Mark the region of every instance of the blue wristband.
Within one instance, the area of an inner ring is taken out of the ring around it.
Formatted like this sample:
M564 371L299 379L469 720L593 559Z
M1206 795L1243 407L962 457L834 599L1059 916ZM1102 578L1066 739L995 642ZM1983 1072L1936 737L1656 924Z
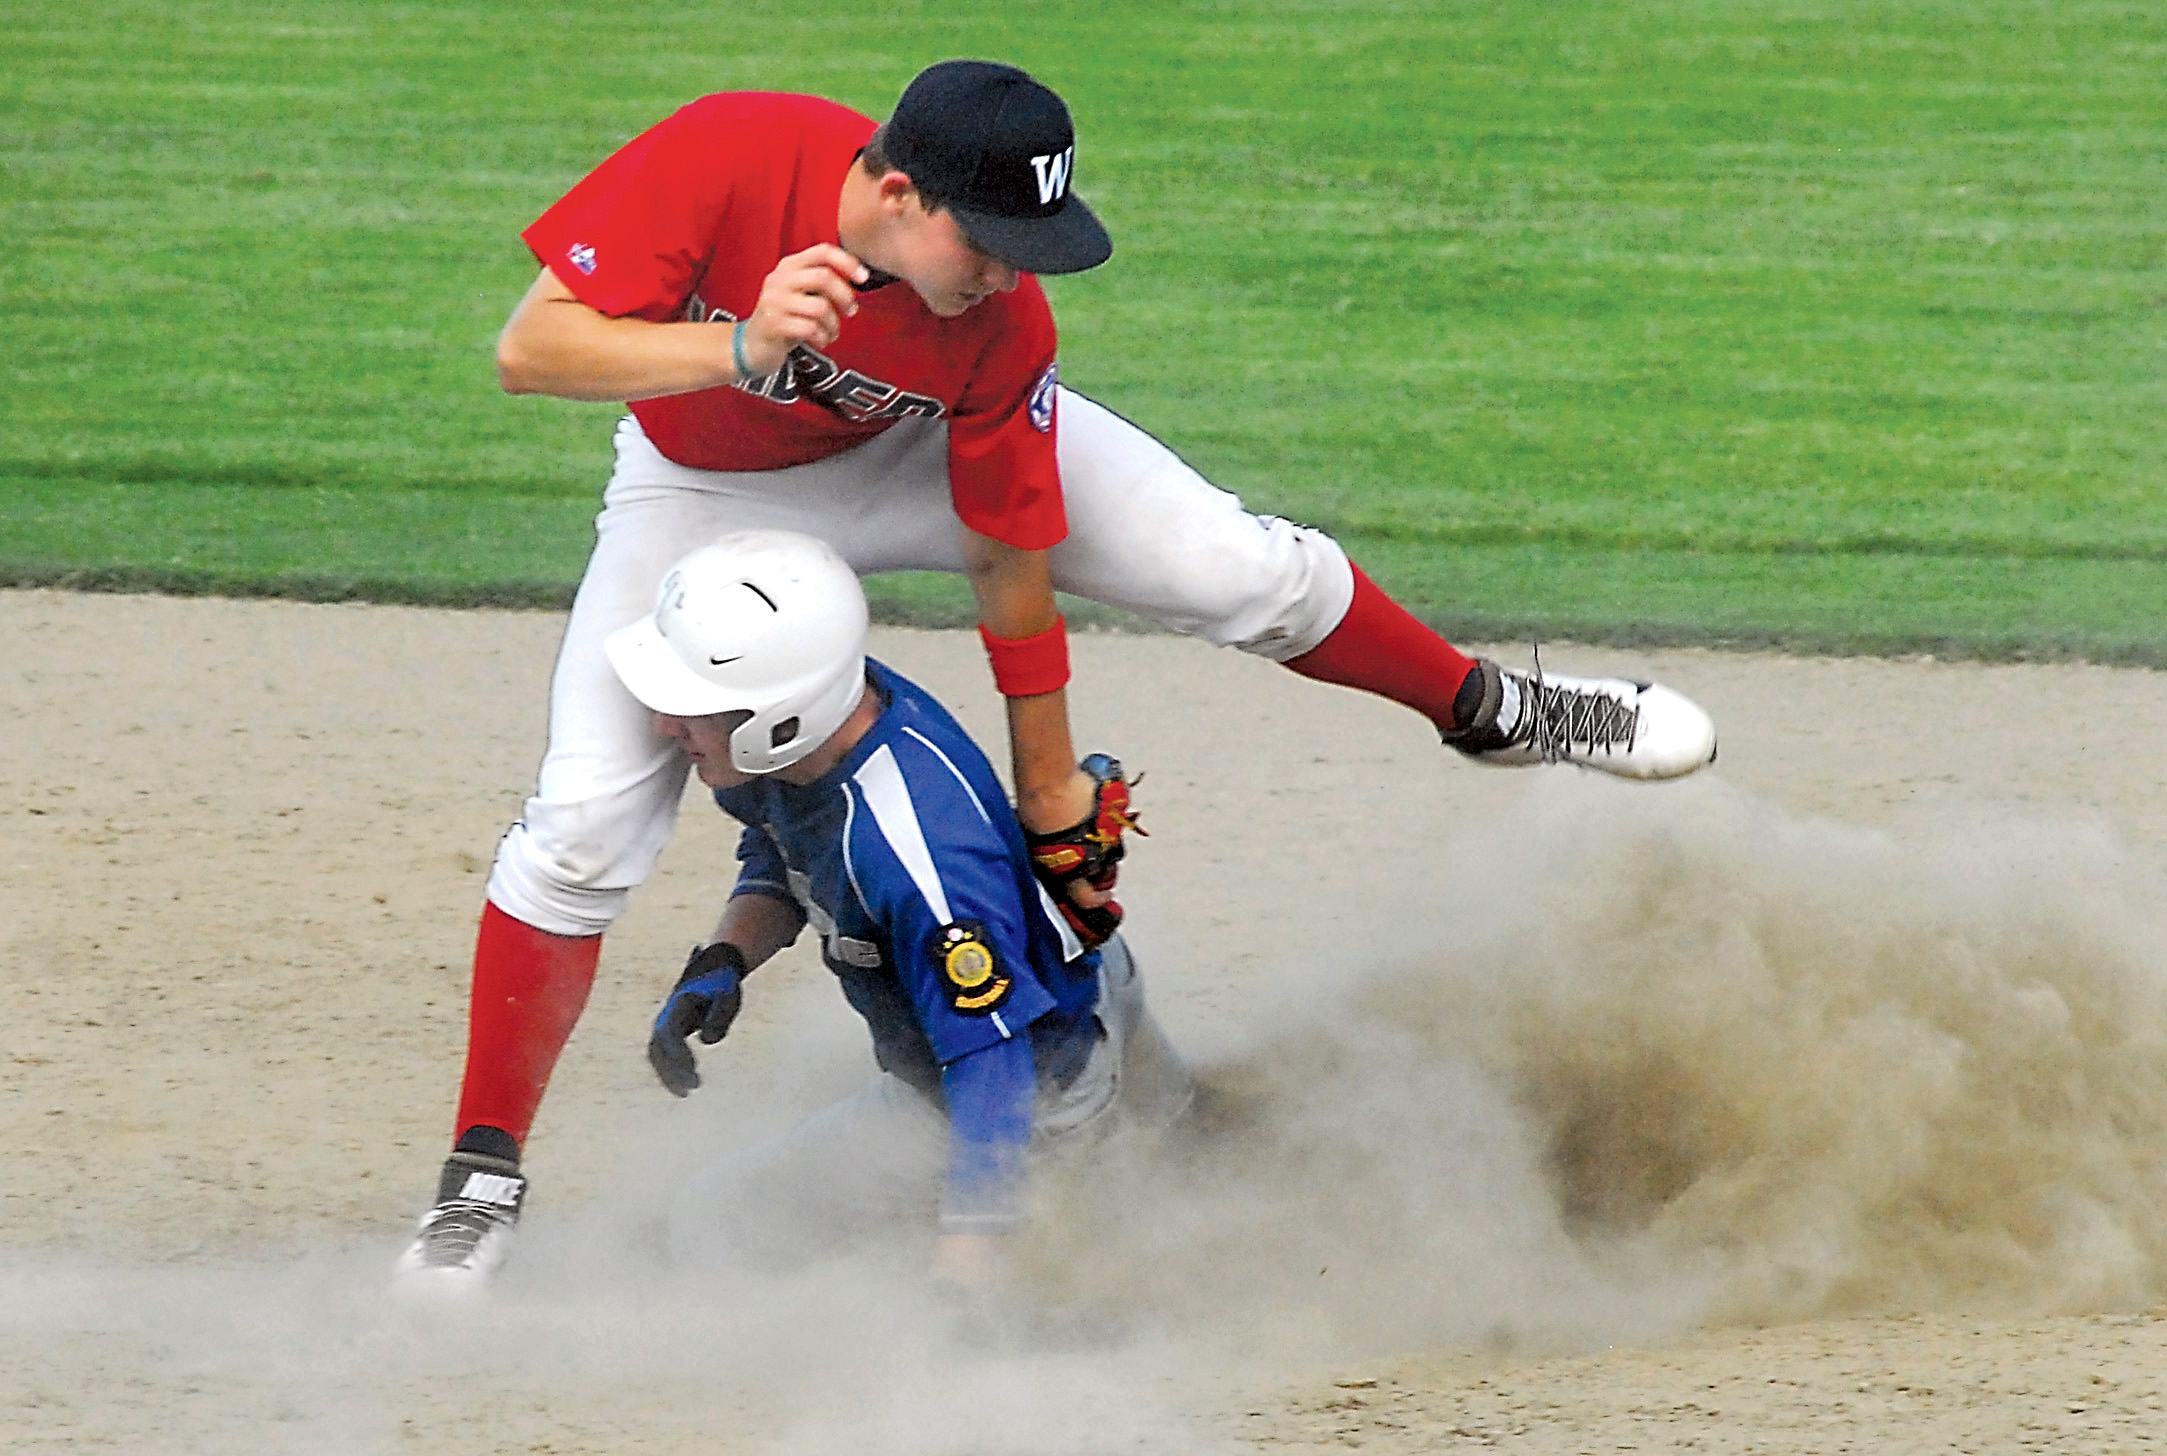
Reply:
M741 382L749 381L756 377L744 349L744 339L749 320L739 320L733 330L731 343L733 364Z

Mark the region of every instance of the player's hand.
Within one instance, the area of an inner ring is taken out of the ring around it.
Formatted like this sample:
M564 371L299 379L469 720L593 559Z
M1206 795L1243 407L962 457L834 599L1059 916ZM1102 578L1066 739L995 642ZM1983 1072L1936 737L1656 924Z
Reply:
M783 258L764 280L758 302L746 322L744 342L745 357L762 378L781 369L790 350L800 344L822 349L838 338L843 320L858 311L854 285L863 284L871 277L867 267L851 254L834 244L820 244Z
M957 1233L937 1236L931 1272L938 1290L953 1296L978 1296L989 1292L1000 1279L1006 1267L1007 1237L1000 1235Z
M1105 754L1091 754L1078 767L1090 787L1090 808L1079 821L1055 833L1025 832L1035 873L1054 894L1055 903L1087 949L1104 944L1117 931L1124 913L1112 895L1126 847L1122 836L1130 829L1145 835L1131 806L1130 785L1120 762Z
M741 979L748 968L737 946L720 942L694 949L677 984L656 1017L648 1049L648 1059L665 1088L680 1099L702 1083L687 1038L696 1031L705 1045L721 1041L741 1007Z
M937 1240L931 1273L933 1294L945 1314L949 1339L966 1349L993 1352L1019 1352L1106 1342L1111 1332L1084 1316L1045 1307L1019 1287L1013 1276L1012 1236L958 1235L943 1235Z

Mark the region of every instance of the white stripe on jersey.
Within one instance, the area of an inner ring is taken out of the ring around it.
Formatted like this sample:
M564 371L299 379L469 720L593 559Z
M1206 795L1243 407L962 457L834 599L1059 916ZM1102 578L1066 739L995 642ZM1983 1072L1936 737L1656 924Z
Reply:
M1038 897L1041 911L1059 938L1064 963L1075 960L1084 953L1084 947L1043 886L1038 885ZM948 756L937 745L913 728L905 727L904 731L937 756L968 795L984 821L991 826L993 822L984 805L967 779Z
M1084 947L1067 920L1060 912L1043 883L1037 886L1040 905L1043 914L1059 935L1064 963L1073 961L1084 954Z
M1053 897L1047 894L1047 885L1038 887L1038 910L1053 928L1053 935L1062 937L1062 962L1069 962L1084 953L1084 944L1068 926L1068 919L1053 902ZM971 806L977 809L977 817L992 824L992 815L986 814L986 806L954 760L939 750L940 746L915 728L904 728L904 732L930 750L962 786L962 792L971 794Z
M852 848L852 831L855 822L858 800L857 795L850 792L850 785L845 783L845 819L840 844L845 871L860 907L870 907L858 878Z
M907 784L888 744L881 744L854 775L880 830L930 907L937 923L945 925L953 920L945 892L924 837Z

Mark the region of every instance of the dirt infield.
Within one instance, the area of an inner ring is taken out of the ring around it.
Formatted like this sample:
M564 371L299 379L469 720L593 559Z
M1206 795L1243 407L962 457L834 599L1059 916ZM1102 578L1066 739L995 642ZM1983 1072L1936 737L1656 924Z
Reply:
M1715 771L1669 787L1459 764L1407 713L1180 639L1084 634L1076 644L1079 739L1149 773L1124 901L1159 1014L1229 1108L1212 1144L1172 1160L1129 1149L1103 1183L1047 1189L1018 1326L987 1342L953 1341L907 1270L869 1258L705 1288L670 1278L638 1253L644 1219L687 1166L813 1108L866 1075L862 1035L803 946L759 976L707 1088L681 1105L656 1089L640 1055L655 998L712 914L735 836L694 799L660 873L607 944L600 981L529 1147L536 1194L519 1259L482 1310L414 1310L386 1299L384 1275L441 1159L462 1047L465 964L489 855L532 773L556 616L0 592L7 917L0 980L0 1451L617 1452L693 1449L905 1452L2155 1450L2166 1446L2167 1094L2167 674L1543 648L1551 669L1646 672L1706 702L1724 734ZM881 631L875 649L999 742L998 706L965 634Z

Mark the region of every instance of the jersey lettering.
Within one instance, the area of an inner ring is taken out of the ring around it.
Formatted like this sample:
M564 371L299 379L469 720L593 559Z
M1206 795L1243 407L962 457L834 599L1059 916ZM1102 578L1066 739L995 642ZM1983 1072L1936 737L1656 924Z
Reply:
M832 359L804 344L792 347L782 368L772 375L738 382L732 387L785 406L807 399L853 422L891 421L913 416L939 419L948 413L940 399L906 391L854 369L843 368ZM737 322L734 312L707 304L696 294L687 300L683 317L692 322Z
M842 934L830 913L814 899L810 877L795 868L786 868L786 877L791 894L805 914L808 922L822 939L829 957L839 963L861 969L875 969L883 964L879 947L872 942Z
M701 323L715 321L737 321L734 313L722 308L709 306L699 295L693 294L686 300L682 316L689 322Z

